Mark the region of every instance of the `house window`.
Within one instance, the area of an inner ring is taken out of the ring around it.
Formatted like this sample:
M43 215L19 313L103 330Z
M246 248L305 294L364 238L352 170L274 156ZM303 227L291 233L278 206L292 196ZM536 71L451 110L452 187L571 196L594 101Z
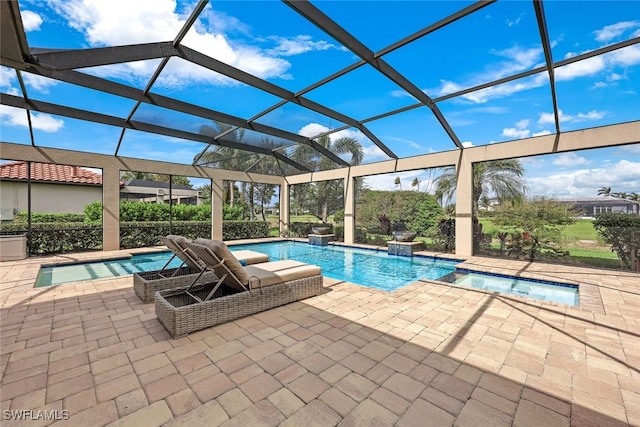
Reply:
M603 213L612 212L612 206L597 206L593 209L595 209L595 214Z

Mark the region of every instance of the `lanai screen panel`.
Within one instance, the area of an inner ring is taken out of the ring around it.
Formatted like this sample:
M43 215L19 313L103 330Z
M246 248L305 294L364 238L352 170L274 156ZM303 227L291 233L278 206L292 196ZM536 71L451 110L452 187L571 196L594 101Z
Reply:
M20 91L16 72L1 72L3 141L25 143L38 145L71 148L72 138L80 145L91 135L113 139L86 150L133 156L133 146L153 153L152 158L192 163L210 144L229 146L272 157L287 170L303 171L308 168L294 161L294 148L309 145L340 168L348 165L338 154L317 146L323 136L350 131L363 143L364 163L511 140L533 135L578 130L639 119L638 71L640 64L640 10L628 2L490 1L486 2L392 1L314 2L195 2L181 1L156 3L132 2L127 8L93 2L4 2L3 11L14 9L22 18L13 22L11 14L3 13L3 28L16 28L17 45L3 38L2 63L19 69L27 91ZM260 136L243 142L245 146L230 145L225 132L235 132L237 128ZM144 142L135 132L149 133ZM143 151L133 157L149 158Z
M441 102L440 106L443 112L449 119L451 124L457 131L458 135L465 146L469 147L526 138L555 133L554 121L545 120L546 116L553 118L553 105L551 101L548 74L544 72L539 74L494 86Z

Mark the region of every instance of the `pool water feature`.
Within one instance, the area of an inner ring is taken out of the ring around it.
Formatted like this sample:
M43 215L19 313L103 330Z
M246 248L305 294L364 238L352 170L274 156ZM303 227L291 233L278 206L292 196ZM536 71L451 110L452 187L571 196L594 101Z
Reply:
M579 306L579 287L575 285L532 279L515 277L511 276L460 269L456 270L438 279L438 280L456 285L466 286L489 291L517 295L540 300L551 301L574 306Z

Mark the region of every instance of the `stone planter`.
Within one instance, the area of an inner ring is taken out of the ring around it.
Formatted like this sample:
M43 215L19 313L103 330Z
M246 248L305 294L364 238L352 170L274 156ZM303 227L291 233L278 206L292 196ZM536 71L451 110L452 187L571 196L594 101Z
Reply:
M27 242L26 235L22 234L23 235L6 235L0 236L0 261L12 261L25 259L27 256Z
M312 227L312 230L313 234L320 235L324 235L329 234L330 230L330 227Z

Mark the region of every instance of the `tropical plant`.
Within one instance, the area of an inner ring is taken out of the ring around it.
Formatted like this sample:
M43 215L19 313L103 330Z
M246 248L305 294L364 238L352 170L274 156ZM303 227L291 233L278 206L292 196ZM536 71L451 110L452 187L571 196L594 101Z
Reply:
M517 245L517 255L523 252L527 254L529 260L533 261L539 252L548 251L554 253L559 253L559 241L562 226L574 223L580 212L573 209L567 209L566 205L553 199L542 197L535 197L517 204L511 204L507 203L497 206L494 223L505 228L501 231L511 232Z
M297 198L297 205L303 206L325 223L327 222L329 216L339 209L343 208L344 190L344 183L340 180L331 180L308 184L300 184L293 195ZM317 139L317 143L326 149L342 157L347 157L346 161L351 165L357 165L362 162L364 154L363 148L360 142L353 138L343 137L332 141L330 137L325 135ZM313 171L318 171L336 168L336 163L322 154L309 145L299 145L293 151L290 158Z
M523 200L526 190L526 186L523 179L524 173L524 169L518 159L507 159L505 160L497 160L482 162L474 164L473 171L473 214L477 215L480 197L493 193L499 202L508 201L519 201ZM442 173L436 180L436 196L442 204L444 198L451 199L456 189L456 172L455 167L451 166L443 169Z
M422 192L408 191L384 191L365 189L356 203L356 210L358 221L358 225L363 226L373 233L380 234L387 234L391 231L399 230L402 223L407 230L416 232L423 236L429 235L433 228L444 215L443 210L432 195Z

